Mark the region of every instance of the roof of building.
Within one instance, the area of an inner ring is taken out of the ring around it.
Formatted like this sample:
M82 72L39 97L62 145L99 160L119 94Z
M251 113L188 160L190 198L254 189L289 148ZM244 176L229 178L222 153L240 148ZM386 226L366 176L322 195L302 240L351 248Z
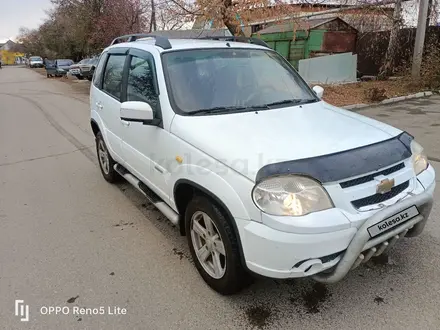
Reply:
M7 41L0 43L0 50L10 50L12 48L17 46L17 44L11 40L7 40Z
M286 32L293 31L294 29L297 31L301 31L314 29L327 23L335 20L339 20L348 25L350 25L337 17L333 17L329 18L321 18L307 19L296 21L292 21L280 24L276 24L268 27L257 32L260 34L266 34Z

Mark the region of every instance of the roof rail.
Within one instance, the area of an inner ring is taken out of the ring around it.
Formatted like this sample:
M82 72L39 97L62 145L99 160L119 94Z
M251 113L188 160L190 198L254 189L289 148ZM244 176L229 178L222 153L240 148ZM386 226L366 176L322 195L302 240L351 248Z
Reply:
M137 40L137 39L150 37L155 39L155 45L164 49L171 49L172 47L168 39L168 38L165 37L152 34L131 34L127 35L124 35L116 38L112 41L111 45L117 44L123 42L132 42Z
M209 36L205 37L197 38L200 39L218 40L231 41L242 42L254 44L269 48L270 48L266 42L260 39L251 37L233 36Z

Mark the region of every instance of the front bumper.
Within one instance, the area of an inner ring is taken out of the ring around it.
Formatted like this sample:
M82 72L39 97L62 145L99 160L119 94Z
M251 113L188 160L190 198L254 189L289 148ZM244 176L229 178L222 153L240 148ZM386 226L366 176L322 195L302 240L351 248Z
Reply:
M399 239L405 236L412 237L419 235L423 230L427 221L432 208L434 187L432 187L432 192L428 191L416 196L409 198L380 211L366 221L359 229L347 248L341 259L336 266L331 272L323 274L318 274L312 277L317 281L327 283L335 283L343 279L350 270L355 268L360 264L368 261L371 257L380 255L392 246ZM420 214L383 234L371 239L367 230L367 228L408 208L414 205L417 205Z
M350 270L367 261L373 256L380 255L392 246L399 238L416 236L422 232L431 211L435 186L435 180L427 189L417 195L412 196L379 211L369 218L358 228L354 227L326 233L314 234L298 234L285 232L273 229L261 223L236 219L238 225L247 267L253 272L270 278L291 278L312 276L315 280L326 283L334 283L340 281ZM420 214L380 235L371 239L368 232L367 228L414 205L418 207Z

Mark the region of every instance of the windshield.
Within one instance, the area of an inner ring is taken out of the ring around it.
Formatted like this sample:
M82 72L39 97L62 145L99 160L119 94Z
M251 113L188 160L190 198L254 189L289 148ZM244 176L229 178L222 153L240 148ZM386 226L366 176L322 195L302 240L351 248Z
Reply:
M86 64L91 60L89 59L84 59L79 62L77 63L80 64Z
M30 60L33 61L42 61L42 58L40 57L30 57Z
M204 49L170 52L163 55L164 68L170 91L170 100L176 111L181 113L202 112L208 113L220 110L227 112L236 110L249 111L256 109L268 109L272 106L288 106L301 103L318 101L317 97L292 68L275 52L267 50L223 48L221 49Z

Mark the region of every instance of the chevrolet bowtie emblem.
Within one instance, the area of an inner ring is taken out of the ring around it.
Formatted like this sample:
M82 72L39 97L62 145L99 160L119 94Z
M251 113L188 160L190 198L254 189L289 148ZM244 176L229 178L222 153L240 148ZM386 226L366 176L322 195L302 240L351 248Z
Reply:
M394 179L383 179L385 180L381 180L379 184L377 186L376 192L382 194L384 194L390 191L394 187L395 183Z

